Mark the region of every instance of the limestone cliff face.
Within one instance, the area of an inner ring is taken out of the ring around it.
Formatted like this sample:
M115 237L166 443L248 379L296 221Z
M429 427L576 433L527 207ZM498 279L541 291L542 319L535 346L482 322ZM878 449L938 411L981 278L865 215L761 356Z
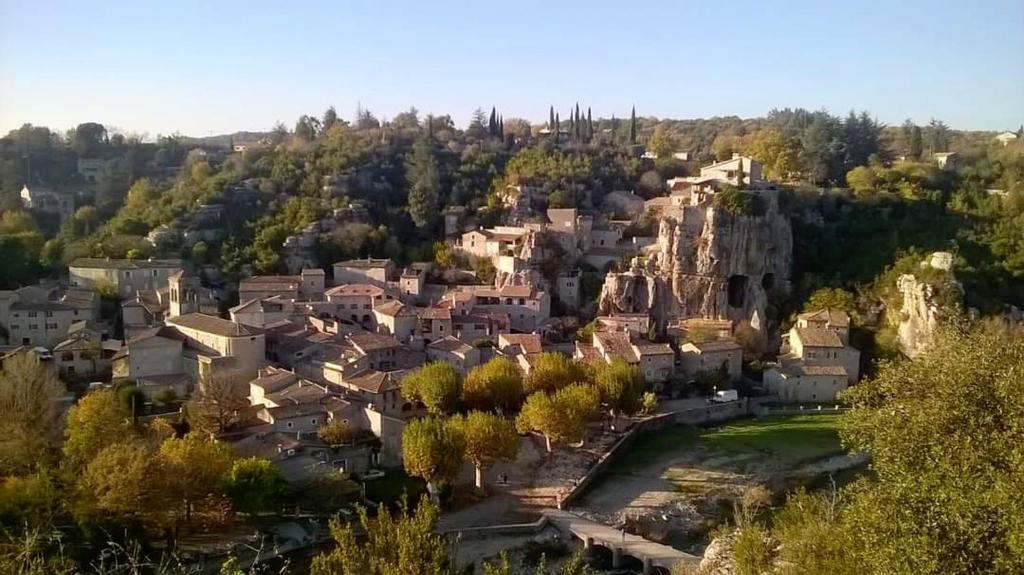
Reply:
M897 289L903 301L897 317L889 316L891 322L896 323L899 348L904 355L913 358L925 350L934 340L938 328L942 321L959 306L963 295L961 285L956 281L951 272L952 256L945 252L937 252L920 265L923 270L930 268L948 273L944 276L940 274L941 280L926 281L911 274L902 274L897 281ZM934 277L936 273L927 274Z
M607 275L599 303L602 312L649 312L659 327L674 318L705 317L747 321L756 329L763 330L769 294L774 289L789 290L792 264L792 231L789 218L778 211L776 195L765 191L761 197L766 209L761 216L733 216L708 203L697 206L685 206L681 220L662 220L656 249L642 265L638 261L629 272Z

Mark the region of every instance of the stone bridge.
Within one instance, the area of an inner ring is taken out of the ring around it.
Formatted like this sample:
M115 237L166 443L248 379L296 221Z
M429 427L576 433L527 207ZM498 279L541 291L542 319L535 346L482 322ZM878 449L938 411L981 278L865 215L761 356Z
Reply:
M584 542L586 549L596 545L605 547L611 551L613 567L620 568L624 556L630 556L642 562L644 575L653 575L657 573L668 574L673 566L681 562L696 565L700 563L700 558L677 550L671 547L653 542L643 538L579 516L563 510L553 509L545 509L541 512L547 517L550 523L564 532L570 533Z

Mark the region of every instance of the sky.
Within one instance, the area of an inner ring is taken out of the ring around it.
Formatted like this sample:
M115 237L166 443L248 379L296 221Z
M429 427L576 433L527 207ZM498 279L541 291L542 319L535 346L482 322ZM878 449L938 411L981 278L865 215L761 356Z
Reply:
M27 123L63 130L91 120L128 133L203 136L244 130L267 131L280 121L291 127L302 113L320 116L331 104L348 120L360 104L385 119L414 106L422 113L449 114L463 126L476 108L496 106L505 118L522 117L538 123L546 120L552 104L565 115L574 102L593 109L594 117L626 116L635 104L638 115L662 117L763 116L773 108L802 107L845 115L850 109L866 110L886 124L940 119L957 129L1013 130L1024 122L1024 0L772 1L536 1L290 1L0 0L0 133Z

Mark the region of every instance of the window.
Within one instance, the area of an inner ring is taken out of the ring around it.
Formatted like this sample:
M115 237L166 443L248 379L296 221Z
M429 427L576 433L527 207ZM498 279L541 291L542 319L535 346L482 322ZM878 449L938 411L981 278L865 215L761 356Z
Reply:
M126 278L130 278L131 276L130 271L125 271L124 273L124 277Z
M317 425L317 420L316 418L312 418L311 420L311 424L313 425Z
M526 301L525 302L525 298L519 298L518 303L520 305L525 305Z
M358 304L350 304L350 309L358 309Z
M38 328L38 324L29 324L29 329L32 330L37 330Z
M33 318L37 317L37 312L33 311L28 312L28 318Z
M290 429L291 428L293 428L293 422L289 421L286 423L286 427Z
M45 317L53 317L53 313L52 311L49 311L45 312Z
M20 325L16 324L12 324L11 327L12 330L18 330L20 329Z
M79 311L76 309L77 310L73 310L73 315L77 316L79 315Z
M72 361L74 360L74 356L73 352L63 352L61 355L61 360L64 361Z
M158 277L158 270L153 270L152 273L153 277Z

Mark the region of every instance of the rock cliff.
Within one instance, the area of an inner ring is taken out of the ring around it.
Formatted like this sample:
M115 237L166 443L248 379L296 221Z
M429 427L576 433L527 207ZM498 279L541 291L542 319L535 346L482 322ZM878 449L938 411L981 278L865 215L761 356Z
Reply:
M672 319L695 317L730 319L737 323L745 321L758 330L764 330L768 299L774 290L789 291L792 263L792 230L788 216L779 212L776 192L766 191L759 194L764 207L764 214L756 216L738 216L730 214L708 202L697 206L685 206L681 220L664 219L660 225L658 241L643 261L637 260L628 272L608 274L598 302L602 313L625 313L648 312L660 330Z
M951 272L952 256L945 252L936 252L927 260L921 263L922 272L918 274L902 274L897 280L897 289L903 301L897 318L890 317L890 322L896 323L900 351L905 355L912 358L920 354L933 342L940 323L960 306L962 299L962 288Z

